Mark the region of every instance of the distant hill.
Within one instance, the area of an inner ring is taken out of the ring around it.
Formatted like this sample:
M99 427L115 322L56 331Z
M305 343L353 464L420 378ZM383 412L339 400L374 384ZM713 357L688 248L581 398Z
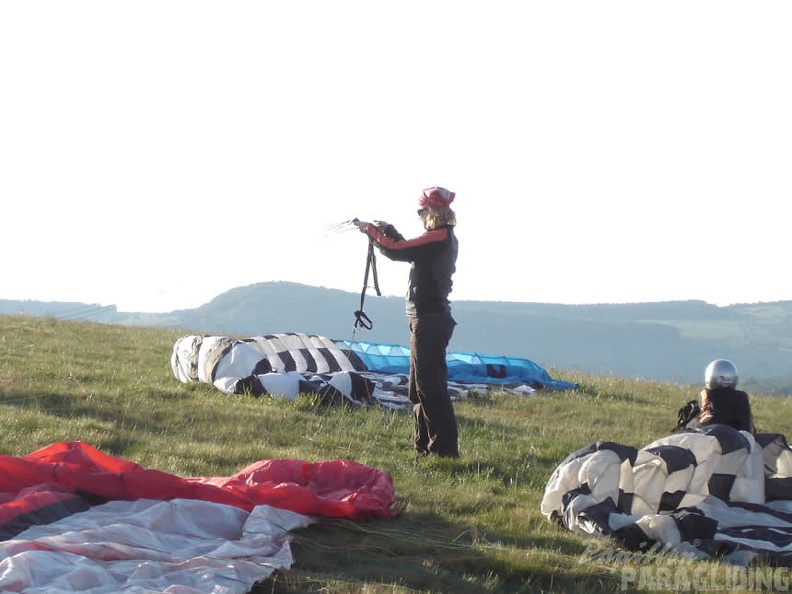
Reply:
M721 308L698 300L652 303L575 305L505 302L453 301L453 314L459 323L449 349L525 357L549 369L567 369L596 374L695 384L701 383L705 365L715 358L733 359L741 374L741 385L759 387L766 393L792 394L792 301L735 305ZM118 312L115 307L86 304L0 300L0 313L55 317L61 319L84 319L128 325L180 328L186 333L213 333L243 336L283 332L317 333L331 338L402 344L408 341L403 298L367 294L364 309L375 325L372 330L360 329L353 333L354 312L359 306L360 294L285 282L269 282L240 287L225 292L201 307L159 314Z

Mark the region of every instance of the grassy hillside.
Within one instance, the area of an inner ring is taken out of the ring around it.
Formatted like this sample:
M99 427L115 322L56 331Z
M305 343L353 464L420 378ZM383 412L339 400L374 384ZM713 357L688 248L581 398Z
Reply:
M572 305L534 303L454 301L451 307L458 324L450 346L452 350L502 354L528 358L543 366L578 370L587 373L693 384L701 381L703 367L716 358L729 358L738 365L746 385L776 395L792 395L792 361L788 355L792 346L792 302L745 304L720 307L697 300L651 303ZM270 282L231 289L199 308L164 315L156 325L169 324L204 332L252 335L289 331L315 333L336 339L352 337L353 313L359 306L359 294L286 282ZM374 322L373 330L359 332L357 339L402 344L407 340L403 297L377 297L370 290L364 308ZM140 316L134 321L150 326L154 325L151 316Z
M539 506L546 481L558 463L573 451L602 439L639 447L671 431L679 406L696 396L696 388L550 370L553 376L580 383L579 391L524 397L496 394L486 399L456 402L461 438L461 459L415 459L410 446L410 414L379 409L317 408L307 396L292 404L267 398L231 397L203 384L182 385L170 374L170 352L181 332L17 316L0 316L0 454L23 455L56 441L82 440L110 454L182 476L229 475L258 459L291 458L306 460L349 459L387 471L393 477L400 517L362 523L326 519L294 535L293 549L296 560L292 570L269 581L261 592L452 592L456 593L547 592L613 592L620 588L620 579L611 566L580 562L588 541L559 529L540 515ZM792 400L752 395L758 430L792 434Z
M740 370L744 388L783 397L792 393L792 301L734 305L722 308L699 300L649 303L572 305L514 302L453 301L452 308L458 322L449 349L529 358L541 365L597 375L610 375L698 385L705 365L717 358L730 358ZM408 340L403 297L378 297L369 289L364 309L374 323L373 329L353 332L354 312L359 307L360 293L282 282L265 282L231 289L198 308L161 314L117 312L113 306L0 300L0 313L55 317L70 320L80 319L137 326L181 328L184 333L212 333L248 336L282 332L303 332L341 339L403 344Z

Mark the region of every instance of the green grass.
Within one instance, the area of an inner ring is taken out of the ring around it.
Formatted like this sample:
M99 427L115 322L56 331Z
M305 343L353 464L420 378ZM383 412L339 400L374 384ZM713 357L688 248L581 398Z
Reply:
M639 447L672 431L680 405L697 396L697 388L549 370L554 377L579 382L579 390L521 398L498 392L487 398L460 401L455 404L461 436L461 459L415 458L411 448L411 414L378 408L320 407L307 395L292 403L267 398L231 397L206 384L180 384L170 372L171 349L183 331L124 327L16 316L0 316L0 454L24 455L57 441L84 441L110 454L181 476L229 475L259 459L294 458L303 460L350 459L388 472L394 479L398 517L359 522L327 518L293 535L294 566L257 587L259 592L426 593L576 592L589 594L619 591L621 575L610 563L580 562L589 540L558 528L541 515L539 507L546 482L554 469L569 453L597 441L611 441ZM787 399L751 395L758 430L792 434L792 403Z

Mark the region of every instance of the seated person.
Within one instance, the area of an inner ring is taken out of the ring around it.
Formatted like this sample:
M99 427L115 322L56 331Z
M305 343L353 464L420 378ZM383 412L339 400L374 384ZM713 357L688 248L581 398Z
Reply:
M733 363L725 359L718 359L710 363L705 371L705 389L701 391L699 421L702 426L712 424L723 424L755 434L753 419L748 393L736 389L738 374L737 370Z

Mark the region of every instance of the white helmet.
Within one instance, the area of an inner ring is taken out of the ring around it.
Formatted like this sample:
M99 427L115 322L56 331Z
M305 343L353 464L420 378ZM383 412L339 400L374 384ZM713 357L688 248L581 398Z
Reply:
M738 379L738 372L734 364L728 360L724 359L718 359L710 363L705 370L705 387L708 389L714 389L719 387L724 388L736 388Z

